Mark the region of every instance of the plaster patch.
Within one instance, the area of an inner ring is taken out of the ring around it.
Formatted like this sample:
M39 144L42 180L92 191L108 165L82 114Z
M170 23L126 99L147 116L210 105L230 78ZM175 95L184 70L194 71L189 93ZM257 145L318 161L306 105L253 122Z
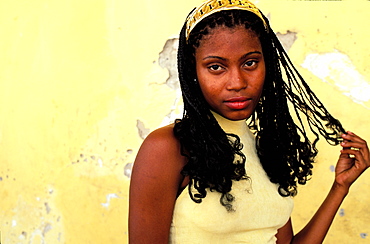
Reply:
M141 120L137 120L137 126L136 124L140 138L145 139L148 134L150 133L150 129L146 128L144 124Z
M177 58L178 42L178 38L171 38L173 39L168 39L165 44L162 51L160 52L158 61L160 66L167 69L169 73L169 77L167 78L166 83L169 87L175 90L179 89L180 85L179 86L177 67Z
M363 106L368 109L370 109L368 102L370 101L370 82L365 79L356 68L348 56L337 51L331 53L317 54L308 54L301 67L306 68L323 81L333 86L343 93L342 94L349 97L353 101Z
M286 52L288 52L290 49L292 45L293 45L297 38L297 33L288 30L285 34L283 34L279 32L276 33L276 35L282 44Z
M167 40L162 50L159 55L158 62L161 67L168 70L169 75L166 81L166 85L175 91L176 97L170 110L168 114L164 118L160 125L160 126L164 126L173 123L175 119L181 117L183 112L182 95L180 87L180 84L178 76L177 64L177 60L178 42L179 42L178 38L172 38Z
M164 118L160 126L165 126L174 122L176 118L181 118L183 113L183 109L182 96L181 90L180 88L176 90L176 97L172 106L169 112Z
M106 208L108 208L110 206L110 202L112 198L119 198L119 196L117 194L113 193L112 194L108 194L106 197L106 203L101 203L102 206Z
M127 163L124 168L124 175L128 177L129 179L131 176L132 170L133 164L134 163Z

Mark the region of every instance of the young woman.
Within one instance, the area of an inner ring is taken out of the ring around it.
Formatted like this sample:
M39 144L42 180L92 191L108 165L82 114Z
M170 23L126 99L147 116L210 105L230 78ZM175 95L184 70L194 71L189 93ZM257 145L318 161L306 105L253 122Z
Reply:
M184 106L183 118L168 126L155 130L144 141L137 156L133 169L130 188L129 233L129 243L321 243L324 238L341 203L347 194L350 186L370 165L369 150L364 140L351 132L345 132L340 123L330 115L294 68L269 25L268 21L256 7L248 1L225 0L221 1L209 0L191 12L180 34L178 61L179 76L183 94ZM312 219L303 230L294 235L290 219L293 206L292 196L296 194L297 183L304 184L311 174L312 164L317 153L316 144L320 134L331 144L340 144L343 148L340 153L333 185L327 197ZM309 140L301 117L306 118L310 130L316 136L313 144ZM291 110L295 116L294 121L289 111L287 101L291 103Z

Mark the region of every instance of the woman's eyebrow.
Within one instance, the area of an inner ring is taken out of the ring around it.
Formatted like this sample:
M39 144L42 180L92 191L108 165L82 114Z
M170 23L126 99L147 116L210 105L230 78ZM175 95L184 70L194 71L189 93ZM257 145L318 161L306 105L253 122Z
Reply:
M256 54L261 54L262 56L262 52L260 51L251 51L253 52L249 52L243 55L240 59L241 60L249 56L249 55Z
M219 59L225 61L228 59L218 56L210 55L212 56L208 56L204 58L203 59L203 60L210 59ZM249 56L249 55L256 54L262 54L262 52L260 51L251 51L253 52L249 52L243 55L240 59L243 59Z
M210 59L219 59L225 61L228 59L222 57L216 56L208 56L204 58L203 59L203 60Z

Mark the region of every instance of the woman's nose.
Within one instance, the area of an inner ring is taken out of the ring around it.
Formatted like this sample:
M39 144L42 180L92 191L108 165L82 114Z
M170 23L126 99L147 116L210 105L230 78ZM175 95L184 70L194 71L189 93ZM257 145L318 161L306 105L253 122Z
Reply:
M244 72L239 69L235 69L231 71L230 74L227 87L228 90L236 90L238 91L246 88L247 86L247 82L243 74L243 73Z

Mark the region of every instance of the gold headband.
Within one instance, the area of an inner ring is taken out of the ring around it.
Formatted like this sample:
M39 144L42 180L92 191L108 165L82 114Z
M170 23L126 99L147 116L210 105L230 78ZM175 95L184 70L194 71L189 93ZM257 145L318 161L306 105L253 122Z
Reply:
M186 40L188 40L190 33L197 24L205 18L211 15L211 14L225 10L246 10L251 12L255 14L262 20L265 27L267 29L267 25L261 13L257 7L248 0L208 0L201 5L192 12L188 17L186 21Z

